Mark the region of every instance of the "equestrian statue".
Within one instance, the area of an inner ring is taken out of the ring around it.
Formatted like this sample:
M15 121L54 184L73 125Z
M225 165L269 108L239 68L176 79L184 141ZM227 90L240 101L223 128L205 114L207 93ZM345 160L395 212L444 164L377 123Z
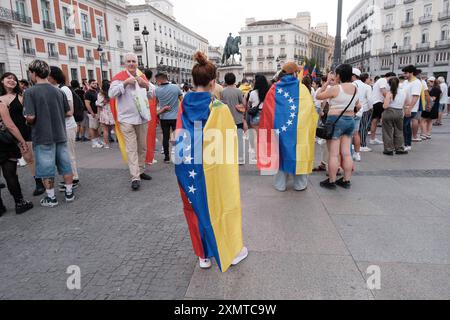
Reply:
M228 65L229 58L232 57L231 65L235 65L236 63L234 56L236 54L240 56L240 61L242 58L242 54L240 53L239 46L241 43L241 37L239 36L233 38L231 33L230 33L228 38L227 39L222 60L222 64L227 65Z

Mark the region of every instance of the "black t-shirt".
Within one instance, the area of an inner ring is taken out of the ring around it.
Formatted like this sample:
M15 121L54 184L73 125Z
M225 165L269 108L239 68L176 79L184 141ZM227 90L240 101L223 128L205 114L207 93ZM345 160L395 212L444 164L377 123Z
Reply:
M430 92L430 96L433 97L437 98L436 99L433 104L434 105L439 105L440 101L440 98L442 91L439 87L433 86Z
M84 110L87 111L86 106L85 108L85 103L84 98L85 94L84 90L83 90L79 88L77 89L75 89L74 92L79 96L82 101L84 106Z
M84 100L90 101L90 105L94 113L97 114L97 108L96 103L98 96L98 95L97 91L93 90L89 90L85 93Z

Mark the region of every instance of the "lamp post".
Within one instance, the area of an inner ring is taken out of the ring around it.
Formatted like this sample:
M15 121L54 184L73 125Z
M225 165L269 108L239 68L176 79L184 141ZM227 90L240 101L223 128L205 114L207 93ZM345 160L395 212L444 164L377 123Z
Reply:
M100 66L101 72L100 79L100 83L102 83L103 79L103 68L102 64L103 56L103 49L99 43L99 45L97 49L98 52L100 56Z
M393 59L392 68L392 72L394 72L395 68L395 57L398 51L398 47L396 43L395 42L392 48Z
M364 46L365 48L365 41L368 37L369 33L366 26L364 26L360 33L362 41L362 60L361 58L362 63L361 70L364 71L365 53Z
M147 26L144 26L144 30L142 32L143 38L145 43L146 53L146 68L150 67L149 66L148 59L148 44L149 36L149 32L146 27Z

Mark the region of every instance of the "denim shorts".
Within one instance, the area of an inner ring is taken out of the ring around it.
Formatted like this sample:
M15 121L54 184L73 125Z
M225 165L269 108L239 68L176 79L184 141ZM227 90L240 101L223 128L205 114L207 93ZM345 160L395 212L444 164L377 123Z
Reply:
M355 125L355 129L354 131L355 133L359 131L360 127L361 119L361 117L356 116L354 117Z
M42 145L37 145L33 144L33 149L35 157L36 169L36 178L40 178L44 179L49 178L54 178L56 175L56 166L60 175L72 175L72 170L68 146L66 142L63 143Z
M439 104L439 112L444 112L445 110L446 104Z
M354 133L355 129L355 122L354 117L350 116L342 116L339 120L335 125L335 127L332 139L334 140L336 139L340 139L343 135L347 135L348 137L352 137ZM329 123L333 123L337 120L338 116L333 116L335 115L330 116L330 114L327 119L328 124Z

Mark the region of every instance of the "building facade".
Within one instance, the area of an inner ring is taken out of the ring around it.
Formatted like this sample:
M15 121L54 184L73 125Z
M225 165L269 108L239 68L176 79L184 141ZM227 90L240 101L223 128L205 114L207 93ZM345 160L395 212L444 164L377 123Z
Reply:
M334 43L335 39L328 34L328 26L325 24L321 24L314 28L311 28L309 36L308 57L313 58L316 60L318 67L322 73L326 73L326 72L331 70L333 62L334 52Z
M214 47L216 46L209 46L208 49L208 56L209 60L213 62L217 67L221 65L222 63L222 61L224 49L222 46Z
M373 75L379 75L391 70L399 74L404 66L411 64L415 65L428 75L443 76L447 78L450 72L450 0L370 0L369 6L367 1L362 1L352 12L348 18L349 29L347 33L346 58L347 62L359 67ZM365 26L368 31L368 37L364 42L361 32Z
M192 83L191 71L194 63L193 56L195 52L199 50L207 54L208 50L208 41L204 38L189 29L176 21L173 17L173 6L169 0L159 0L155 1L147 1L142 5L137 5L127 6L128 14L128 21L129 37L133 44L133 51L137 54L140 68L149 67L153 72L164 71L169 74L170 80L180 83ZM147 44L142 33L145 27L149 33Z
M14 72L20 78L28 78L28 64L35 59L41 59L46 61L51 65L59 66L66 75L67 81L87 79L109 79L122 68L122 57L129 48L126 35L127 18L126 1L122 0L111 0L107 1L97 0L0 0L0 73L7 71Z
M245 77L251 77L260 72L269 78L273 77L276 72L280 70L284 63L290 61L295 61L301 65L307 55L309 32L299 26L282 20L255 21L255 19L247 19L246 26L240 30L240 34L242 43L241 48L242 58L241 62L245 68Z

